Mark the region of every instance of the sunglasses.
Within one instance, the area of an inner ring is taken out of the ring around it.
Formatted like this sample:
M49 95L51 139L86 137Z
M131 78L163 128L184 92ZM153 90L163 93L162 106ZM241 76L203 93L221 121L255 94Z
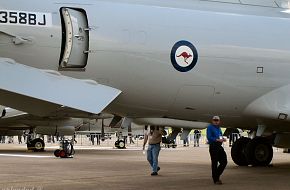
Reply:
M221 121L218 119L213 119L213 121Z

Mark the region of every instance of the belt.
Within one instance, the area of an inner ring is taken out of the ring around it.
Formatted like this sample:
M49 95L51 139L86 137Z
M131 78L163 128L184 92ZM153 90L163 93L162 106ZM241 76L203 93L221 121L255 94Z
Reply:
M209 144L211 145L215 146L213 145L217 145L221 146L223 144L220 142L213 142Z
M160 145L160 141L159 143L151 144L148 145Z

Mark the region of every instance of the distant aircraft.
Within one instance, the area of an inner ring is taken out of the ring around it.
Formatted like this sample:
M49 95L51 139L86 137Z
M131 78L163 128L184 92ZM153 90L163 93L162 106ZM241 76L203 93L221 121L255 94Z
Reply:
M102 126L96 126L96 120L91 121L90 119L79 118L59 117L46 118L42 117L35 116L21 111L6 107L3 109L5 113L2 117L0 121L0 135L5 136L15 136L24 135L24 131L30 131L26 135L28 136L27 143L27 148L30 150L39 151L43 151L45 147L45 141L41 138L37 138L37 135L49 135L62 137L65 136L74 136L75 132L80 130L85 131L86 129L87 133L90 129L95 129L97 128L101 130ZM111 117L109 115L103 115L103 119ZM90 127L89 129L87 128L88 124Z
M232 146L232 158L237 165L269 165L273 156L272 146L290 148L290 96L290 44L287 39L290 29L290 12L288 2L267 0L263 1L227 0L212 1L188 0L166 0L162 1L146 0L61 0L57 1L21 0L1 1L0 22L0 104L14 108L39 117L93 117L101 112L113 114L115 118L124 117L129 124L133 119L147 125L161 125L171 123L171 126L189 126L206 127L212 115L221 115L224 127L247 129L254 131L252 139L242 138Z

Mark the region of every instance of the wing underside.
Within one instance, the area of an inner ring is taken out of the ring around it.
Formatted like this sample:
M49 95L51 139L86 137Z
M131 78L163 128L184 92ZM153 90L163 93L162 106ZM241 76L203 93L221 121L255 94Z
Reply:
M114 100L121 92L120 90L107 86L99 84L91 80L81 80L65 76L55 71L42 70L27 66L17 63L10 59L1 58L0 61L0 104L38 116L48 116L66 107L70 109L81 111L87 113L98 114Z

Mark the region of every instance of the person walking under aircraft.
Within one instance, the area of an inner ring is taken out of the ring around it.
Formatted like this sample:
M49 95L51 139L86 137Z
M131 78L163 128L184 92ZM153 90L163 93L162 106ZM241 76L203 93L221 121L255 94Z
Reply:
M96 134L97 145L100 145L101 135L102 134L97 133L99 134Z
M95 143L95 134L90 134L90 140L93 146Z
M199 140L201 136L201 131L199 130L194 130L194 147L197 147L195 146L199 147Z
M131 144L135 144L135 141L134 143L133 138L131 134L129 137L129 143Z
M212 124L210 124L207 128L207 137L209 145L209 149L211 160L212 173L212 177L214 184L222 184L222 180L221 182L220 177L221 176L227 164L227 157L225 152L222 146L222 143L226 141L223 137L221 129L219 125L220 125L220 117L215 115L212 119Z
M144 141L143 146L143 150L145 150L145 146L148 140L149 147L148 145L147 154L147 159L152 169L151 177L152 176L154 176L158 175L158 170L159 172L160 168L158 164L158 158L160 150L161 149L160 144L162 139L162 135L166 135L166 130L165 132L164 128L157 126L150 126L150 128L145 131Z
M21 144L22 144L22 135L18 135L18 143Z
M188 135L183 141L183 145L184 147L188 147L189 145Z

